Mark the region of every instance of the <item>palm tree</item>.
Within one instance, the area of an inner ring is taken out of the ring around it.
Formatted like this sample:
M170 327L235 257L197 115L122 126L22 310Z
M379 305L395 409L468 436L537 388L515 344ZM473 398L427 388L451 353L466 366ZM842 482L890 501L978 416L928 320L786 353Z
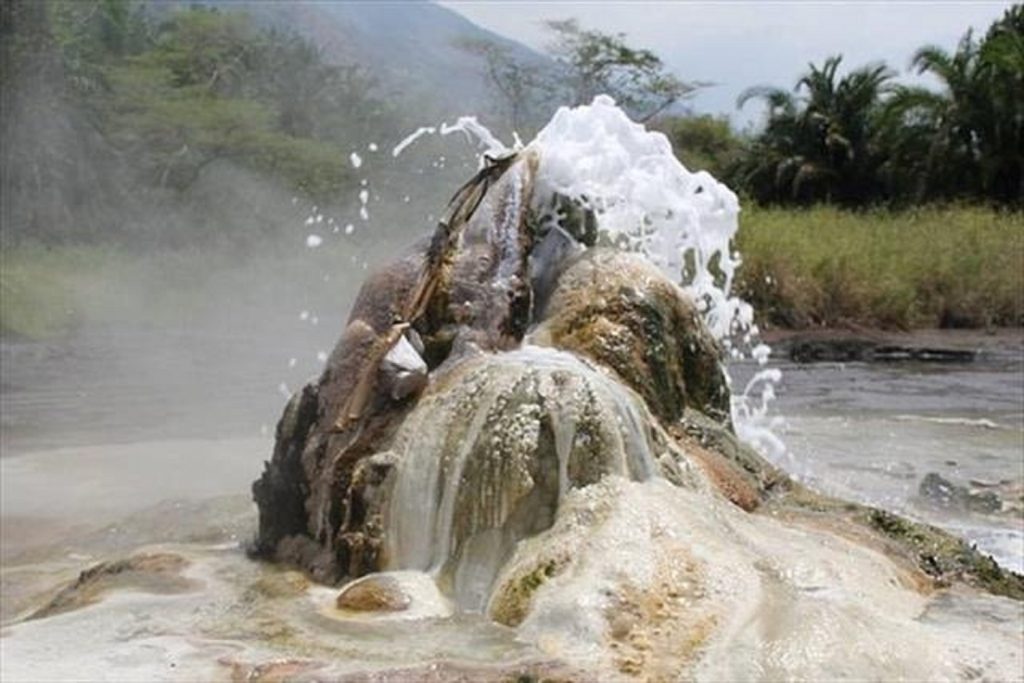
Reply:
M950 197L980 194L979 141L977 122L985 118L984 110L989 106L979 86L978 67L978 47L969 30L961 40L955 52L951 54L940 47L932 45L922 47L915 54L910 65L920 74L930 73L942 83L943 91L938 93L919 87L905 87L896 92L890 106L901 118L918 121L932 131L921 169L923 173L915 197L919 201L928 195Z
M846 204L861 204L878 193L877 169L881 162L876 142L881 97L889 90L893 72L883 64L866 65L840 78L838 72L842 56L832 56L819 67L810 63L809 71L799 79L792 93L776 88L763 86L749 89L740 95L738 107L755 98L763 100L768 104L766 128L756 140L746 168L740 170L742 178L756 193L768 191L768 198L780 201L835 201Z
M963 37L954 52L950 53L937 46L925 46L915 53L911 65L919 74L930 73L942 83L940 93L919 87L902 87L896 91L887 108L894 158L917 158L918 181L914 198L920 200L930 197L962 197L987 198L1002 202L1021 202L1024 197L1022 162L1024 146L1024 7L1016 5L992 26L982 41L976 41L969 30ZM921 131L929 131L927 145L923 147Z
M983 169L990 195L998 200L1020 204L1024 202L1024 5L1017 4L1006 11L1003 17L991 26L980 48L980 76L985 80L992 107L992 117L989 121L986 155L983 159Z

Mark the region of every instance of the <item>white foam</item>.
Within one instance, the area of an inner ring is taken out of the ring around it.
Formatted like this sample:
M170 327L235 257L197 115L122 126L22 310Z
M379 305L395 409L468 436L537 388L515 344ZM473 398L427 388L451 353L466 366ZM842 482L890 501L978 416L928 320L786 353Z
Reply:
M434 134L437 130L436 127L426 126L425 127L421 127L398 143L392 150L392 156L397 157L409 146L422 136Z
M987 418L974 418L953 416L948 417L902 414L896 416L892 419L899 421L920 422L943 425L976 427L986 429L1001 429L1000 425Z
M677 158L667 137L630 120L608 95L598 95L589 106L563 107L526 147L537 150L540 159L533 196L534 209L542 215L552 207L552 195L560 193L582 203L594 211L600 232L616 246L643 254L692 297L710 331L734 360L751 354L762 367L767 364L771 348L758 342L753 308L731 292L740 257L730 246L738 230L739 203L736 194L705 171L690 172ZM733 397L733 420L741 437L776 462L786 456L787 449L775 433L779 421L769 415L767 407L774 395L771 386L779 381L777 372L761 378L759 397L747 392ZM474 117L464 115L453 124L442 123L438 128L423 126L394 147L394 157L423 135L461 133L484 150L479 161L524 148L517 136L511 148L500 141Z
M482 149L480 161L486 156L500 156L520 147L510 148L502 142L474 116L462 116L454 123L450 124L443 122L437 127L429 126L421 127L401 141L392 151L392 156L397 157L409 146L422 136L440 133L443 137L456 133L463 133L468 141L477 143ZM440 156L438 160L431 164L436 168L443 168L446 160L444 156Z
M360 216L363 221L369 221L369 215L367 205L369 198L369 191L365 189L360 190L358 195L361 206L359 212Z
M527 147L537 149L540 159L533 206L541 215L552 205L551 196L556 193L575 199L594 210L599 230L617 246L641 253L693 297L709 329L734 359L749 353L763 366L768 362L770 347L757 343L752 307L731 292L740 257L730 247L738 229L739 201L733 192L705 171L691 172L678 161L667 138L630 120L610 97L601 95L589 105L561 109ZM776 461L786 454L785 444L773 433L777 423L768 415L768 405L774 397L773 385L781 379L778 371L759 375L760 397L748 391L734 398L733 419L742 438Z
M678 161L667 138L630 120L609 96L597 96L591 105L560 109L528 147L536 147L540 153L536 198L543 205L555 192L583 202L595 211L599 229L625 248L642 253L674 281L684 284L703 310L705 319L715 337L725 342L752 324L752 309L729 292L738 260L730 251L730 242L736 234L739 204L735 193L704 171L692 173ZM686 258L694 260L689 272L683 272Z

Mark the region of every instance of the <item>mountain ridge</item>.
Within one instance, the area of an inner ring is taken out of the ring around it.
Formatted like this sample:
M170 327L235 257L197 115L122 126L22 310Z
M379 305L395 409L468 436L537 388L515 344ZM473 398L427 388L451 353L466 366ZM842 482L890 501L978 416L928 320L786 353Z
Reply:
M389 99L393 97L415 104L418 114L439 117L475 113L485 117L499 117L499 105L486 77L483 59L458 46L457 42L464 39L486 41L506 48L512 57L522 61L544 62L550 58L522 44L481 27L462 15L429 0L416 0L364 2L261 2L254 0L206 0L200 3L178 0L172 3L158 3L161 10L176 6L183 8L199 4L227 11L244 11L262 25L295 32L321 49L327 61L340 64L357 64L376 80L383 96Z

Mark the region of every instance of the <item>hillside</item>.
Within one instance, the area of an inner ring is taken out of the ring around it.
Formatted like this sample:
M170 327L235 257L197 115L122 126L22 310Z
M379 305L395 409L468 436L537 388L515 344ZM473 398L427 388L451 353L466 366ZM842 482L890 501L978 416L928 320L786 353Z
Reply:
M399 2L259 2L215 0L201 4L248 13L260 24L298 33L321 49L325 60L337 64L358 64L376 80L382 97L414 108L418 117L446 117L475 113L483 119L497 118L493 95L485 78L481 60L458 46L460 40L489 41L507 48L513 57L527 61L545 61L546 57L521 44L482 28L455 12L427 0ZM192 1L177 3L184 7L195 5Z

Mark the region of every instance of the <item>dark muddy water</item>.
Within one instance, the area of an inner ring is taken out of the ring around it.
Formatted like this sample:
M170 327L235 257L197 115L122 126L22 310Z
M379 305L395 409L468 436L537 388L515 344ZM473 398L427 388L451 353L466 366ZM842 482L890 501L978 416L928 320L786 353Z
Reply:
M933 332L905 339L902 343L975 350L977 359L970 363L879 362L798 364L784 360L771 363L783 371L774 409L784 423L778 431L790 451L780 464L814 487L842 497L877 505L941 526L972 540L1005 565L1024 571L1024 530L1021 508L1024 479L1024 346L1020 332L1004 332L991 336L978 333ZM921 484L930 473L981 496L992 493L1003 502L1000 511L971 509L960 501L937 500L921 494ZM735 386L741 387L756 368L752 363L732 366Z

